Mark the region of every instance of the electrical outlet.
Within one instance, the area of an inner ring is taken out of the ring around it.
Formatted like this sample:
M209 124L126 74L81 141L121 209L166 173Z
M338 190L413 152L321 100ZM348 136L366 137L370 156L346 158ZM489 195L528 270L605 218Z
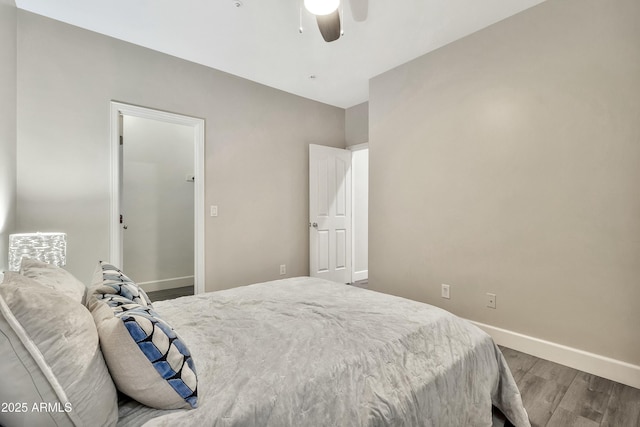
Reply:
M496 295L492 293L487 293L486 296L486 306L493 309L496 309Z
M281 265L280 266L280 275L285 275L286 273L286 266L287 265L283 264Z
M447 284L442 284L441 287L441 297L446 299L450 299L450 286Z

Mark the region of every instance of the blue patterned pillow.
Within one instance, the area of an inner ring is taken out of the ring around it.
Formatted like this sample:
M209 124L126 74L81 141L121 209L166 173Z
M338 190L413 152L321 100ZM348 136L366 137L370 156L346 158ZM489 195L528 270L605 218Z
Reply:
M101 270L106 278L104 284L94 287L87 302L97 327L103 354L117 388L132 398L148 406L161 409L195 408L197 404L197 376L194 363L186 344L171 326L157 314L141 289L139 293L131 292L132 288L123 273L110 265L101 263ZM125 295L131 295L144 304L128 299ZM114 292L119 287L119 293Z
M100 261L98 265L98 283L93 284L101 284L107 288L102 289L102 293L111 293L119 295L135 303L145 306L152 306L151 302L144 290L120 270L111 264Z
M173 328L163 320L153 311L153 310L140 307L122 313L118 316L122 320L130 335L137 344L139 348L163 379L167 381L175 391L194 409L197 405L197 376L192 357L186 345L178 336Z

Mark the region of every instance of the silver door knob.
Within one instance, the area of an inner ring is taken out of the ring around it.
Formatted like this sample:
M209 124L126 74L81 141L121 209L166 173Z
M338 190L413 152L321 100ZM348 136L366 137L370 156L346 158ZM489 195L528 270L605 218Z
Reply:
M128 226L124 225L123 228L123 229L127 230L125 229L128 229Z
M313 227L317 229L318 227L318 225L315 221L312 225Z

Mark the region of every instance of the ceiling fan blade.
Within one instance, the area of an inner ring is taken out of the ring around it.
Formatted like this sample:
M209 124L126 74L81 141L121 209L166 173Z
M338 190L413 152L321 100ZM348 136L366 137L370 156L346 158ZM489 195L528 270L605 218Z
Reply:
M336 40L340 37L341 33L341 27L340 16L338 10L337 10L327 15L316 15L317 23L322 36L326 42L331 42Z
M369 0L349 0L350 6L353 19L358 22L362 22L366 20L368 16L368 6Z

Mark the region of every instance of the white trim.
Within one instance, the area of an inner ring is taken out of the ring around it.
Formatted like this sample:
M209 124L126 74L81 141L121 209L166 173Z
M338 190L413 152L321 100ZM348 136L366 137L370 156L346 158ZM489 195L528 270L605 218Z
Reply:
M110 261L122 267L121 233L119 219L120 215L119 160L119 118L120 114L189 126L194 129L194 135L195 157L194 161L195 173L195 207L194 211L195 219L194 241L195 251L194 274L195 278L194 289L195 294L203 293L205 289L204 208L204 182L205 178L204 157L204 149L205 143L204 138L205 126L204 119L187 116L111 101L110 106L110 143L111 165L111 205L110 228Z
M150 281L142 282L136 282L136 284L140 286L147 292L152 292L157 291L177 288L189 286L193 286L194 282L194 276L184 276L182 277L170 278Z
M347 147L348 150L353 151L357 151L370 148L369 147L369 143L359 143L361 144L352 145Z
M640 388L640 366L559 344L474 321L469 321L490 335L497 344L582 371L618 382L636 388Z
M368 279L368 270L364 270L360 271L355 271L353 274L353 280L351 281L355 282Z
M355 233L355 215L353 215L353 207L355 204L355 191L356 179L352 176L351 184L352 183L351 199L352 209L352 233L351 256L352 260L351 283L355 283L357 281L368 279L368 270L359 271L355 271L356 248ZM347 147L347 150L354 152L362 150L369 149L369 143L361 143ZM353 156L352 154L351 163L352 173L353 171Z

